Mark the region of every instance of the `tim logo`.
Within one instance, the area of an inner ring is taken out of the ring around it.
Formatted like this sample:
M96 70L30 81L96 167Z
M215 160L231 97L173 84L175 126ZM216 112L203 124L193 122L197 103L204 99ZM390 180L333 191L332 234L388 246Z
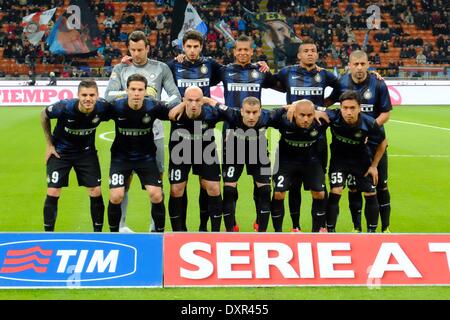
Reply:
M54 283L71 281L80 284L87 281L100 281L128 276L136 272L137 251L134 247L120 243L91 240L54 239L56 240L42 240L13 242L0 244L0 278L11 280L34 282L43 282Z

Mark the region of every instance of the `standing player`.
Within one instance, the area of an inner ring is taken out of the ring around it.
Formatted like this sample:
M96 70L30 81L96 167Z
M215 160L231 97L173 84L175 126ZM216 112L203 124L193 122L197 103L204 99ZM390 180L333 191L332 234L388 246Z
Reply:
M98 100L98 87L94 80L84 80L79 83L77 99L62 100L45 108L41 113L41 123L47 144L46 153L47 177L48 188L44 208L44 231L54 231L61 188L68 186L69 174L72 166L76 172L79 186L86 186L90 197L90 207L94 232L102 232L104 217L104 205L101 190L101 173L95 143L96 128L101 121L107 120L109 108L109 104L103 100ZM50 119L58 119L52 135Z
M214 86L223 81L222 77L225 73L222 72L225 67L209 57L202 57L201 54L203 47L203 38L202 34L194 30L190 30L185 33L182 40L184 53L168 63L180 92L182 97L187 87L192 86L196 86L200 87L205 97L210 97L210 87ZM206 231L208 218L207 209L207 192L201 187L199 200L200 214L200 231ZM257 63L260 72L264 72L270 70L265 62L261 61ZM187 201L186 196L187 192L183 193L183 210L184 218L186 217ZM184 219L184 230L186 228Z
M235 201L237 197L237 183L243 171L245 165L248 175L252 175L256 191L258 229L255 231L264 232L267 230L267 226L270 214L270 197L271 193L270 184L271 169L269 156L267 148L268 143L265 135L267 127L271 126L285 113L285 109L281 108L269 111L261 109L260 99L250 96L243 100L241 109L233 108L229 108L225 106L221 106L220 110L229 126L225 140L224 147L224 156L222 168L222 172L224 184L224 218L227 231L234 231ZM214 100L210 99L210 105Z
M228 65L222 69L221 78L224 88L225 105L235 108L241 108L243 100L247 97L254 97L261 100L261 93L263 88L274 88L276 84L275 77L269 72L261 72L258 64L252 64L251 61L253 54L253 39L245 35L242 35L237 38L233 52L235 59L235 63ZM256 212L261 211L258 209L257 192L257 188L254 184L253 196L256 208ZM226 135L226 131L229 127L228 123L224 121L223 132L223 140ZM257 221L253 225L256 232L258 230ZM235 203L239 194L235 193ZM237 224L235 224L235 231L239 230ZM222 158L225 159L225 153Z
M330 193L327 208L327 224L328 232L335 232L337 218L339 213L339 201L345 184L351 185L357 190L364 193L365 201L365 215L367 223L367 231L371 233L376 232L379 208L376 192L376 186L379 180L377 167L387 147L387 142L383 128L379 127L375 119L365 113L361 113L361 104L358 92L349 90L344 92L339 99L341 106L340 110L328 110L327 113L331 122L330 126L332 135L332 142L330 146L331 154L329 173L330 183ZM369 150L368 141L376 145L376 150L374 154Z
M151 204L151 216L154 222L156 232L163 232L165 223L165 209L162 188L162 181L156 161L156 147L152 128L156 118L167 119L169 110L166 105L158 101L144 98L147 87L147 80L143 75L135 74L129 76L127 80L127 98L115 100L111 110L111 117L115 122L115 138L111 148L110 185L110 198L108 208L108 217L111 232L118 232L121 215L121 203L124 197L126 182L134 170L138 176L142 185L150 196Z
M171 138L169 144L170 157L169 162L169 181L171 185L170 191L169 212L173 231L185 231L183 225L186 219L181 214L183 210L183 196L186 192L186 186L189 173L192 167L193 173L199 176L201 188L207 192L207 213L211 220L212 231L216 232L220 231L222 216L222 200L220 192L220 167L216 149L213 130L217 122L223 119L217 110L210 106L204 104L202 89L196 86L192 86L186 89L182 104L176 109L180 109L177 120L171 122ZM203 230L201 225L200 231L206 231L206 222Z
M201 54L203 47L203 37L200 32L193 30L189 30L184 35L182 41L184 55L169 62L168 65L172 73L181 96L183 97L187 88L193 86L199 87L203 91L203 96L210 97L210 87L216 85L221 81L220 76L220 72L222 65L218 64L215 60L209 57L203 57ZM199 231L207 231L207 224L209 216L208 211L208 195L205 189L201 186L199 197L200 221ZM183 191L183 210L181 211L183 215L182 224L182 229L187 232L186 221L187 199L187 192Z
M129 76L137 73L142 75L147 79L148 83L146 95L161 100L162 88L166 91L170 98L173 98L175 102L181 102L181 98L178 90L175 84L170 70L165 63L154 60L148 59L148 54L150 50L150 45L148 39L142 31L134 31L129 35L128 42L128 49L131 55L131 64L122 63L114 67L105 93L107 101L111 101L126 94L126 84ZM157 149L156 160L159 172L162 176L164 169L164 133L161 121L157 120L154 123L153 133ZM121 232L132 232L126 225L126 214L128 197L126 192L122 207ZM127 181L127 188L131 182Z
M355 90L360 94L361 104L361 111L376 119L378 126L382 127L389 120L392 107L388 90L384 80L379 78L376 74L368 72L369 63L366 52L358 50L351 53L349 60L349 73L343 75L339 81L339 90L334 91L330 97L332 103L338 99L339 95L348 90ZM387 184L388 176L388 157L386 151L378 164L378 171L379 177L377 187L377 196L379 204L382 227L382 232L389 232L390 214L391 209L390 200L390 195ZM361 222L362 200L361 193L349 187L349 204L355 232L361 232ZM369 139L368 145L374 155L377 144Z
M279 73L275 75L278 81L278 86L277 90L287 93L286 100L289 105L299 100L304 99L312 101L316 109L321 111L325 110L325 88L330 87L336 90L338 85L338 79L334 74L324 69L319 69L316 63L319 57L316 44L310 39L305 39L299 47L297 56L300 64L284 67ZM291 180L289 192L289 203L290 213L293 225L292 231L296 232L300 231L300 224L301 190L302 181L298 179L296 180ZM326 135L324 134L320 136L316 146L320 154L321 162L324 172L326 172L327 162L328 154L327 156L328 149Z
M294 103L293 122L284 115L281 119L274 127L278 129L281 135L278 149L279 155L278 159L279 163L277 167L279 172L275 172L273 177L274 187L274 194L272 202L272 219L275 231L281 232L284 213L284 203L285 193L298 178L304 183L305 187L310 190L313 198L311 211L312 219L312 232L326 232L325 224L326 220L326 215L325 173L322 164L322 156L319 144L321 137L326 134L327 125L318 124L315 120L315 106L311 101L304 99Z

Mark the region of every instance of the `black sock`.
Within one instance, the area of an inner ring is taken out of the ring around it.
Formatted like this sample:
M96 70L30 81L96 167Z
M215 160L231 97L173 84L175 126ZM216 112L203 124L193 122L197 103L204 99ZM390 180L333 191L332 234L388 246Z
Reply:
M228 186L224 186L223 191L224 189L223 202L223 215L225 227L227 231L233 231L233 228L235 224L235 204L234 199L236 198L237 190L235 187Z
M378 219L379 207L377 197L376 195L372 195L370 196L365 196L365 215L367 223L367 232L371 233L376 232L377 227L378 223Z
M363 204L362 193L358 191L354 192L349 191L348 194L349 208L351 213L353 225L354 225L354 229L361 231L362 230L361 223L361 216L362 208Z
M236 209L237 205L238 197L239 199L238 192L235 193L234 206L234 210ZM234 215L234 225L237 225L236 219L236 215Z
M173 231L183 231L182 227L183 211L183 207L184 201L183 197L176 197L170 196L169 199L168 207L169 211L169 215L172 228Z
M277 200L273 198L272 201L271 205L271 209L272 221L275 232L282 232L282 226L284 214L284 200Z
M182 198L182 207L180 220L181 222L181 230L179 231L187 231L186 221L187 219L187 210L188 204L187 191L187 187L186 185Z
M220 232L221 223L222 217L222 200L220 195L218 196L209 196L208 207L209 214L211 219L211 231L216 232Z
M288 198L290 214L293 228L299 228L300 230L300 218L301 196L301 182L300 184L296 182L292 184L289 190L289 194Z
M165 209L164 200L163 200L159 203L152 203L151 205L152 207L151 214L155 224L155 232L164 232L165 224Z
M312 214L312 232L319 232L321 227L325 227L326 223L326 204L327 200L325 199L315 199L313 198L311 214Z
M93 227L94 232L102 232L103 225L104 221L104 212L105 208L102 195L101 195L97 197L90 197L90 208Z
M259 206L259 210L258 214L259 216L257 220L258 222L258 232L266 232L270 215L270 207L271 205L270 200L271 190L270 185L265 185L258 188L257 191Z
M121 216L121 204L114 204L109 201L108 206L108 219L109 227L111 232L117 232L119 231L119 227Z
M260 210L259 205L259 199L258 188L254 180L253 183L253 200L254 200L256 216L255 220L259 225L259 214Z
M55 224L57 215L57 209L59 197L55 197L48 195L47 195L45 200L43 213L44 215L44 229L46 232L50 232L54 231Z
M390 223L390 216L391 210L390 199L390 195L389 190L385 189L387 190L381 190L377 191L377 196L379 205L380 215L382 227L382 231L384 231L389 227Z
M330 192L329 197L327 202L326 219L326 223L328 231L329 232L335 232L337 220L339 213L339 202L341 195Z
M199 198L200 218L200 222L199 231L208 231L207 228L207 224L209 219L208 206L208 196L207 192L204 188L200 188Z

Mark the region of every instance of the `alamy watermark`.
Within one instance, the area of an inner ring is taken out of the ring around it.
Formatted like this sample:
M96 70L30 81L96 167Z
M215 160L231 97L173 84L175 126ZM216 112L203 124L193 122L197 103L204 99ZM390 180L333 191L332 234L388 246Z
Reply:
M205 129L202 121L194 121L193 131L184 128L180 128L173 130L170 138L170 143L173 144L170 155L172 163L176 165L187 164L207 164L207 165L224 163L227 164L261 164L260 175L272 175L278 171L278 159L272 160L273 166L271 171L270 166L269 150L274 150L278 142L278 133L264 128L232 129L227 129L225 138L224 140L222 134L213 128ZM225 148L224 158L220 159L217 155L222 153L217 152L218 147ZM275 152L275 158L279 154ZM224 141L225 146L221 145Z

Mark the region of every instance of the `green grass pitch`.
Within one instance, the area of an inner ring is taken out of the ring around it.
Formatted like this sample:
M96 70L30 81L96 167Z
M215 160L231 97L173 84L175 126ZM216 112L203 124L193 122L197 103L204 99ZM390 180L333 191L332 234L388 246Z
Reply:
M391 232L450 233L450 199L448 195L450 175L450 106L398 106L393 109L391 119L386 126L389 143L389 182L392 206ZM1 207L0 232L34 232L43 230L42 210L46 189L46 182L44 158L45 145L39 118L40 107L0 107L0 191ZM196 299L203 300L212 298L217 299L450 299L450 287L383 287L377 290L364 287L281 287L277 288L189 288L137 289L27 290L0 290L0 299ZM69 188L64 189L60 200L56 230L63 232L91 232L91 227L87 190L77 187L76 178L72 171ZM138 184L138 179L134 179L130 192L128 224L136 232L148 232L150 219L149 200ZM239 182L239 198L237 208L237 219L241 231L250 232L255 215L251 179L244 173ZM97 144L102 170L104 199L107 204L108 194L109 149L112 142L98 138L101 133L113 131L113 122L101 124L97 131ZM198 177L191 177L188 186L189 205L188 218L188 228L193 231L198 230ZM343 196L337 227L337 232L349 232L352 228L346 196ZM311 228L310 207L310 194L302 191L301 227L308 232ZM288 214L284 221L284 231L289 231L292 225ZM165 195L169 194L169 184L165 176L164 185ZM167 138L170 126L166 123L165 128ZM166 229L170 231L170 223L166 218ZM108 134L106 138L112 138L114 134ZM273 230L270 223L269 231Z

